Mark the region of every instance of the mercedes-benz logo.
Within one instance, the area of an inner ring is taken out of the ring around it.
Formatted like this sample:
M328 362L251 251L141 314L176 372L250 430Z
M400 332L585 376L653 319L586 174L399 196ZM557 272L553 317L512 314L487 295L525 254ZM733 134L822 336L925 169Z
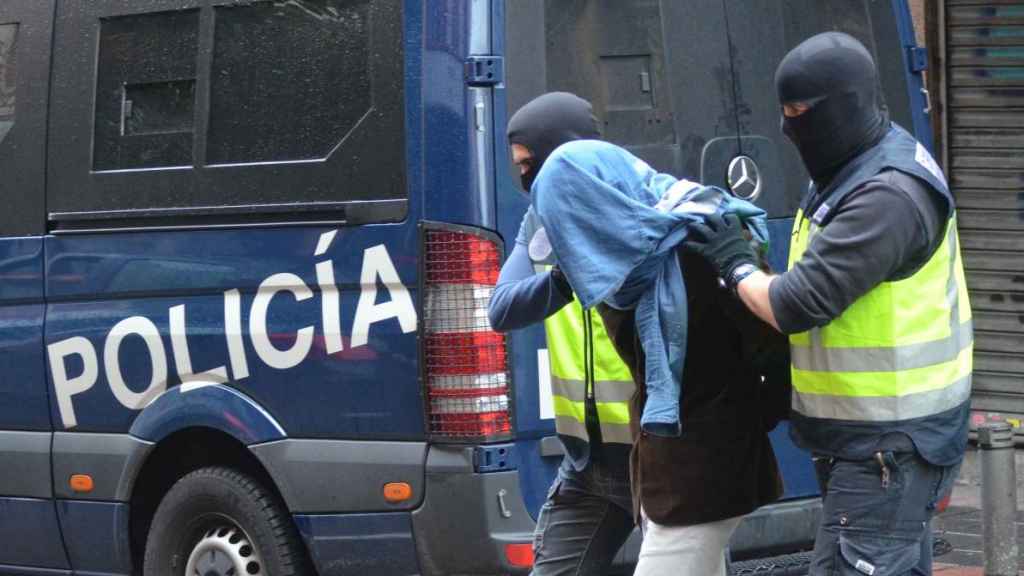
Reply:
M728 166L727 179L728 185L734 196L746 200L752 200L758 197L762 189L760 171L754 160L747 156L741 155L734 158Z

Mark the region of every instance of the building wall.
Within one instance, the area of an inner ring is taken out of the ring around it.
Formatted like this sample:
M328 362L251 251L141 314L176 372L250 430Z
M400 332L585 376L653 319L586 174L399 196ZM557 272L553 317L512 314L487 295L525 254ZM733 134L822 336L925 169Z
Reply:
M918 44L922 46L926 46L925 33L925 4L926 0L909 0L910 7L915 26L916 35Z

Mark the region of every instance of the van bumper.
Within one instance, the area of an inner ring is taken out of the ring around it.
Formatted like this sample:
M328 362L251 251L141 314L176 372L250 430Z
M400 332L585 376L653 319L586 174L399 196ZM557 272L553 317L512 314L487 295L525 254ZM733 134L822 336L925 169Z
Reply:
M533 539L534 521L525 507L520 489L518 471L483 473L474 472L472 447L430 446L427 458L424 498L422 505L412 512L412 526L421 574L428 576L460 576L504 574L528 574L530 567L513 566L506 557L505 546L509 544L530 544Z
M476 576L500 574L528 574L531 567L512 566L505 555L506 544L530 544L533 539L534 521L524 505L517 471L476 473L473 466L473 448L430 446L427 459L424 500L421 506L412 512L412 529L421 573L426 576ZM737 561L768 558L811 549L820 519L821 503L819 497L776 503L762 508L747 516L734 534L730 544L731 559ZM636 529L615 559L614 573L631 574L639 554L641 539L640 531Z

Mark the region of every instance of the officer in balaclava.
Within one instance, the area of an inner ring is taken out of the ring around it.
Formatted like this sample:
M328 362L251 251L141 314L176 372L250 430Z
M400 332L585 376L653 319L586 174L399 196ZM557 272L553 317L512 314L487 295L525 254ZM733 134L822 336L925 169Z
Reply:
M628 400L636 389L628 369L616 352L598 315L583 311L565 277L557 269L545 231L531 206L524 217L513 249L502 269L488 309L491 326L500 333L544 322L547 337L552 391L551 406L542 406L542 413L551 409L565 456L538 519L533 574L605 574L634 527L629 479L629 453L632 445ZM552 92L528 102L508 122L508 137L524 193L529 193L535 179L551 153L565 142L601 138L590 103L570 93ZM576 409L583 402L583 413Z
M790 337L793 393L791 433L795 443L813 453L824 493L824 509L810 574L931 574L931 519L936 505L955 480L967 442L973 339L971 316L957 236L955 205L944 176L928 151L902 128L890 122L879 90L878 72L869 51L852 36L831 31L806 40L786 55L775 74L784 132L795 145L813 182L797 216L791 241L789 271L773 276L756 269L754 256L735 219L711 217L691 230L693 240L687 247L713 263L728 287L756 314Z

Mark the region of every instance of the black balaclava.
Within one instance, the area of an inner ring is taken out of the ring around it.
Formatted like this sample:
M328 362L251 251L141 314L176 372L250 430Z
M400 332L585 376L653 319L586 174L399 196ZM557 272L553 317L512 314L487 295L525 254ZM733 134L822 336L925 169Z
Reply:
M532 163L529 170L521 176L522 185L525 192L529 194L532 184L543 164L554 150L565 143L576 140L601 138L598 123L593 113L591 103L572 94L564 92L552 92L540 96L529 102L517 111L509 120L507 133L510 144L518 144L526 147L533 154Z
M782 130L796 146L810 175L820 187L825 186L845 163L882 139L889 129L888 113L880 91L877 69L870 53L858 40L846 34L835 32L826 32L807 39L787 54L777 69L775 79L780 104L804 103L811 108L797 118L782 117Z

